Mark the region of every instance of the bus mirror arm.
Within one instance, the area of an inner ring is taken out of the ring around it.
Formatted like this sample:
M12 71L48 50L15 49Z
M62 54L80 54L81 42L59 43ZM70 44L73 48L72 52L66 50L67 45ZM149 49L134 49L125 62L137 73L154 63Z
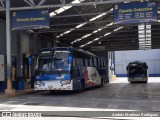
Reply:
M28 64L31 65L32 63L32 56L31 54L28 58Z

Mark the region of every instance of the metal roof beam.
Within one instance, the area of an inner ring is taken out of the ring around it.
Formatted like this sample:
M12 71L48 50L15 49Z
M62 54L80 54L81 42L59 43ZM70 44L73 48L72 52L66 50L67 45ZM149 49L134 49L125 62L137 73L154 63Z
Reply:
M50 29L47 30L46 28L45 30L41 30L36 33L45 33L49 32L47 33L54 32L61 32L66 31L66 29L58 30L60 29L55 30L54 28L54 30ZM75 30L78 31L84 31L95 30L99 28L97 27L93 28L95 27L87 27L85 28L80 28ZM138 32L138 30L123 30L121 31L116 31L113 33L127 33L134 32ZM150 29L153 30L160 30L157 28L155 29ZM115 28L113 27L107 27L110 28ZM85 34L86 34L86 33L85 32Z
M0 1L3 9L4 7L5 9L5 6L3 2L4 1Z
M52 26L68 26L73 25L82 24L84 22L78 22L76 23L67 23L61 24L49 25ZM105 20L103 21L93 21L89 22L94 24L95 23L101 23L112 22L114 20Z
M33 9L37 9L50 8L54 8L68 6L77 6L92 5L96 5L94 4L98 5L103 4L107 4L112 3L110 4L117 3L128 1L129 0L111 0L103 1L105 0L101 0L97 2L87 2L77 3L71 4L73 3L65 4L61 4L49 5L37 6L33 7L33 6L27 7L13 7L9 9L12 10L22 10ZM140 0L130 0L130 2L137 1L142 1ZM30 0L30 4L31 3L34 5L36 4L33 4L32 0ZM0 9L0 11L5 11L2 9Z
M128 46L132 46L135 45L133 46L138 46L138 43L134 44L127 43L119 44L114 44L116 43L113 44L112 42L108 42L108 43L101 45L103 46L104 45L106 47L115 47L115 46L119 47L124 46L128 47L129 48ZM91 46L87 46L84 48L93 47L97 46L98 45L93 45ZM100 44L99 46L101 46ZM127 45L127 46L126 46L126 45Z
M0 8L1 9L6 9L1 6L0 7Z
M44 4L46 0L41 0L37 6L40 6Z
M113 48L117 47L120 48L118 47L124 48L120 46L125 46L126 48L135 47L135 46L138 47L138 44L133 44L135 45L131 44L120 44L122 45L114 44L108 44L108 43L103 45L107 48L110 47L108 48ZM91 48L96 46L98 45L94 45L90 46L87 46L82 49L87 48ZM100 44L99 46L101 46Z
M32 5L33 3L33 6L37 6L36 5L33 0L29 0Z
M57 16L51 17L54 18L59 18L68 17L72 17L83 16L87 16L100 14L107 13L105 12L99 12L97 13L85 13L81 14L69 15Z
M81 17L86 21L84 22L88 22L88 21L83 15ZM80 11L77 10L77 8L74 8L77 13L80 14ZM88 24L90 24L89 22Z
M109 43L105 44L104 45L106 49L109 48L121 48L121 49L125 47L126 48L130 49L130 47L134 47L132 48L137 47L140 45L136 44L132 45L134 44L120 44L122 45L116 44L107 44ZM82 49L87 48L91 48L96 46L98 45L95 45L91 46L87 46ZM100 46L101 46L101 45L100 44ZM123 46L123 47L122 48L122 46Z
M61 29L63 28L59 29L53 29L55 28L51 29L40 30L38 31L43 33L44 31L44 33L49 32L62 32L68 30L68 28ZM104 26L94 27L84 27L76 29L75 31L86 30L86 31L91 30L96 30L100 28L101 27L105 27L104 29L106 29L106 27L103 25ZM110 28L116 28L114 27L107 27Z
M60 0L62 4L65 4L66 3L65 0Z
M32 3L28 0L24 0L26 3L33 7L35 7L35 4Z

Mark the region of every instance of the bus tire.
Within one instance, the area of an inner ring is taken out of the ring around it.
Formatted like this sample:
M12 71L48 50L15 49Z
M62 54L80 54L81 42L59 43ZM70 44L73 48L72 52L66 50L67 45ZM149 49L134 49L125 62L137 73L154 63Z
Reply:
M130 81L131 84L136 83L135 81Z
M54 90L50 90L50 94L54 94L55 91Z
M100 87L103 87L104 85L104 81L105 80L101 79L101 83Z
M85 90L85 83L83 78L81 81L80 88L81 89L77 91L79 92L84 92Z
M144 83L148 83L148 81L144 81Z
M148 83L148 79L147 77L145 83Z

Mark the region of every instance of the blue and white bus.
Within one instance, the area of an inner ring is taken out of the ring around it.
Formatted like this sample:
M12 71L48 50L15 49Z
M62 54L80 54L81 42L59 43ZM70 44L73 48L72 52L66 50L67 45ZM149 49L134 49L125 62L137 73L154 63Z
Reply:
M35 72L35 82L34 86L35 90L51 90L49 91L58 90L78 90L82 91L86 88L97 86L103 86L107 81L107 72L106 59L97 56L91 53L83 51L84 50L78 50L74 48L64 48L60 47L62 48L52 48L48 49L48 48L40 50L38 54Z

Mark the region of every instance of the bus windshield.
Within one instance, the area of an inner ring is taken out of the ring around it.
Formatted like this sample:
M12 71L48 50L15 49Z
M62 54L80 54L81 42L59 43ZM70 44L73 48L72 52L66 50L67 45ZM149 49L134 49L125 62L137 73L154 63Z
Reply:
M53 54L46 54L46 53L44 54L40 53L37 61L37 67L38 69L36 70L43 71L47 71L62 70L69 70L70 68L70 66L68 62L68 55L71 53L68 51L54 51Z
M50 71L51 69L52 55L52 51L43 51L39 53L36 66L36 70L43 71Z
M70 53L69 51L55 51L53 57L53 63L52 61L53 65L52 63L52 69L57 69L68 70L69 69L68 56Z

